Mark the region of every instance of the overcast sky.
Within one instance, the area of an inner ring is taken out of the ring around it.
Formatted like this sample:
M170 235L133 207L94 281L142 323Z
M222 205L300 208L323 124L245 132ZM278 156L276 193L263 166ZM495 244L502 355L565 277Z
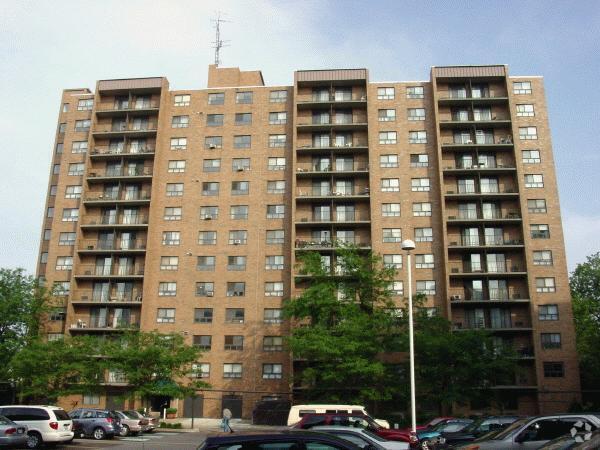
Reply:
M374 1L225 1L168 1L148 0L48 1L0 0L0 88L1 92L0 119L2 163L0 167L0 267L21 267L34 272L50 163L62 88L94 87L96 79L167 76L172 89L200 89L206 87L207 67L213 60L211 19L218 7L231 22L222 26L223 38L231 42L222 52L222 65L261 70L267 84L293 84L293 70L338 67L367 67L372 81L427 80L431 65L482 64L508 64L512 75L544 75L554 145L569 266L571 270L588 255L600 250L600 197L598 176L600 161L598 132L600 96L600 2L594 1Z

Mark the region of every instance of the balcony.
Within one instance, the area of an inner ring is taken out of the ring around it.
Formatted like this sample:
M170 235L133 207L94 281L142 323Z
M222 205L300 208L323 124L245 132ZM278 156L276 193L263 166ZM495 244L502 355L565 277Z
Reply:
M130 292L120 292L116 291L102 292L95 292L92 290L78 290L74 291L71 297L71 303L74 305L93 305L102 304L117 306L123 305L132 306L136 306L141 305L142 299L141 289Z
M448 246L450 250L465 250L469 251L474 248L486 248L490 249L497 248L501 248L506 250L523 248L524 244L522 239L506 239L502 237L496 237L484 236L480 237L472 236L464 236L459 238L455 237L449 237L450 241ZM452 241L453 238L458 240Z
M447 90L438 92L438 103L441 105L459 105L463 106L472 105L487 105L508 103L508 98L506 92L500 91L484 91L475 96L472 94L465 91L453 91Z
M150 135L155 135L157 131L157 122L147 122L149 123L135 124L122 123L112 124L97 124L92 130L92 134L99 137L107 138L128 136L129 137L142 137Z
M477 187L465 187L453 189L452 188L445 190L445 197L448 199L454 198L458 199L479 198L517 198L519 194L516 188L507 186L496 189L490 189L483 191Z
M346 153L366 153L368 148L368 142L365 140L356 139L356 140L340 142L333 141L321 142L315 142L298 146L297 151L301 153L319 154Z
M514 264L509 267L504 263L488 264L487 267L484 263L476 265L472 265L468 262L464 262L466 263L450 265L450 277L478 278L481 277L494 277L501 276L502 278L511 277L522 277L527 275L527 273L521 265Z
M122 240L81 240L78 246L78 252L81 254L94 254L117 253L144 253L146 249L146 240L138 239Z
M296 173L297 177L306 177L342 174L344 175L359 174L368 174L369 171L368 162L357 162L345 164L338 164L323 166L323 165L307 163L299 163L296 165L297 169Z
M335 94L325 95L298 95L296 103L299 110L304 109L328 109L333 106L340 108L366 108L367 102L366 93L356 94L339 94Z
M533 330L529 323L517 321L511 324L511 321L505 321L502 323L493 323L488 320L481 321L453 322L453 330L456 331L477 330L481 330L495 332L510 332L514 333L529 332Z
M368 187L355 186L350 188L336 189L331 190L328 188L312 188L308 187L304 188L298 188L296 195L296 200L300 201L303 200L324 199L339 200L343 201L350 200L357 200L363 198L368 198L370 194Z
M469 116L471 117L454 116L440 119L440 129L470 129L474 127L497 128L509 128L511 123L510 115L506 114L491 114L487 115L481 115L477 117Z
M530 300L519 291L511 288L487 289L482 291L465 288L450 295L451 304L456 305L479 305L505 303L528 303Z
M86 229L107 228L144 228L148 226L148 217L143 215L136 215L134 216L122 216L118 217L112 216L85 216L81 223L81 227Z
M127 265L121 266L117 265L109 266L83 265L77 266L77 273L73 276L78 279L96 279L129 278L143 278L144 274L144 266L132 264L133 265Z
M452 138L452 136L441 136L442 143L441 144L442 150L457 150L461 151L467 149L473 150L477 149L486 150L512 150L514 145L511 135L497 136L482 135L475 138Z
M71 334L76 333L93 333L116 332L123 332L125 331L139 329L140 323L136 321L118 320L109 322L92 318L88 319L90 320L79 319L70 325L69 330Z
M369 239L357 237L347 237L342 239L306 240L298 237L295 241L294 249L298 251L314 250L319 251L334 251L339 248L345 248L354 246L360 249L371 249L371 243Z
M122 157L133 157L137 158L147 156L153 156L155 152L155 148L153 145L135 146L129 146L126 147L122 146L95 146L90 153L90 157L93 159L119 159Z
M110 181L143 181L152 179L153 171L152 167L119 167L115 168L99 169L90 168L87 174L87 179L89 183L98 183Z
M448 224L452 224L475 223L479 222L484 223L496 222L507 223L519 223L522 219L519 211L505 211L507 212L497 211L488 212L484 215L474 212L460 213L457 216L451 215L447 217Z
M151 100L137 101L113 102L101 102L96 105L96 114L100 117L121 116L130 115L128 116L142 115L146 115L154 113L158 113L160 102L157 100Z
M130 192L124 191L119 193L100 193L88 192L83 201L84 204L92 206L94 205L117 204L139 205L144 204L148 204L150 200L151 191L146 191Z
M368 213L362 213L356 212L354 213L348 213L329 216L323 216L313 215L309 217L299 217L297 221L295 222L298 227L304 226L323 225L329 224L332 225L340 224L347 225L355 225L370 224L370 217Z
M454 174L458 175L471 174L478 172L486 174L498 174L514 172L517 170L513 163L505 164L500 162L496 163L495 162L491 163L474 164L459 164L444 166L443 168L443 172L450 175Z
M298 132L307 131L329 131L333 129L338 131L345 130L367 129L367 116L363 117L353 117L349 118L343 117L344 118L334 117L325 119L317 118L313 118L309 121L306 121L306 118L298 119L302 121L297 123Z

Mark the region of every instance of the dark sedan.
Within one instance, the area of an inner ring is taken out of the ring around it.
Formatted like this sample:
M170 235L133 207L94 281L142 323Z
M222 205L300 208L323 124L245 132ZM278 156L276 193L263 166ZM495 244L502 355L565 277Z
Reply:
M475 421L461 429L456 431L442 431L442 435L446 440L446 444L450 446L471 442L491 431L503 429L517 420L520 416L487 416Z

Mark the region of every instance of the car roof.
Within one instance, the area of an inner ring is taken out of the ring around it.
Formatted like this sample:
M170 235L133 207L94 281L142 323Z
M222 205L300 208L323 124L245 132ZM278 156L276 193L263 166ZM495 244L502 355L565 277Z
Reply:
M329 434L316 432L314 431L289 429L291 430L286 430L267 432L245 432L241 433L237 432L233 434L209 434L207 437L205 442L208 444L218 443L222 444L233 443L241 441L277 440L288 437L301 438L320 438L342 443L348 446L349 442ZM358 449L359 447L355 446L351 444Z
M325 425L321 426L316 426L310 429L318 432L320 430L334 430L347 431L359 433L364 433L364 429L362 428L358 428L345 426L335 425Z
M15 407L24 408L45 408L62 409L64 408L56 406L50 405L0 405L0 408L6 408L11 407L11 408Z

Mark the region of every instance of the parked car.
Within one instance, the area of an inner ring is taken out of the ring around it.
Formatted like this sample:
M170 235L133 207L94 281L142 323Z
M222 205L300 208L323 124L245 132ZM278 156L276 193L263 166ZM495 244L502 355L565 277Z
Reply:
M0 407L0 415L5 417L14 422L20 426L25 426L28 428L26 446L29 448L39 448L45 443L67 443L72 441L74 437L73 427L73 423L71 419L64 409L56 406L38 405L4 405Z
M28 428L24 425L19 425L4 416L0 416L0 446L15 447L22 447L26 445L28 437L27 432Z
M130 435L137 435L143 432L145 427L147 427L149 423L148 419L144 418L140 418L136 415L131 413L127 411L115 411L121 422L121 429L119 435L123 437Z
M341 450L361 450L360 447L346 440L337 437L330 434L299 430L285 430L287 431L271 432L241 433L210 435L197 447L197 450L226 450L255 448L297 450L304 449L308 450L327 449L335 448Z
M295 405L291 406L288 416L287 426L291 426L299 422L304 415L309 414L361 414L370 416L367 412L365 407L360 405L349 405L327 404L310 404L306 405ZM389 422L387 420L379 419L374 419L379 425L385 428L390 428Z
M141 419L145 419L149 422L144 426L142 431L145 433L152 433L155 429L159 427L159 419L155 417L148 415L143 414L136 410L127 410L122 412L126 414L130 414L136 417L141 420Z
M461 429L453 430L447 430L441 432L447 444L451 446L459 445L464 443L471 442L491 431L498 430L505 428L520 418L519 416L510 416L486 416L474 421Z
M473 421L469 419L437 418L429 422L426 427L417 428L417 437L420 443L420 448L425 449L445 444L445 439L442 434L442 430L446 429L457 430L462 428ZM410 433L411 429L406 427L402 432Z
M385 428L378 424L374 419L367 415L361 414L305 414L299 422L293 427L299 429L309 429L315 426L333 425L360 428L364 428L388 440L407 442L411 444L412 447L416 448L418 443L418 438L407 431Z
M354 443L363 449L376 450L409 450L409 444L405 442L393 441L387 440L368 430L363 428L358 428L339 426L316 426L311 429L311 431L322 432L331 434Z
M80 437L91 437L97 440L108 439L112 439L115 435L119 435L121 431L121 422L119 417L114 411L102 409L86 408L81 408L71 411L69 414L75 425L75 432Z
M453 447L467 450L492 450L537 449L554 439L562 436L570 432L577 422L581 422L584 427L586 423L594 430L600 426L600 417L593 414L560 414L523 418L514 422L506 428L498 431L494 431L477 439L470 443Z
M447 432L455 432L463 430L475 421L471 419L446 419L428 429L440 432L443 436Z
M436 425L437 425L442 422L451 419L453 419L453 417L437 417L430 420L430 421L426 423L421 425L417 425L417 430L422 429L427 429L431 428Z
M587 433L576 433L575 437L570 433L549 442L537 450L596 450L600 448L600 429L590 434L592 436L586 436ZM579 436L581 443L576 441L576 436Z

